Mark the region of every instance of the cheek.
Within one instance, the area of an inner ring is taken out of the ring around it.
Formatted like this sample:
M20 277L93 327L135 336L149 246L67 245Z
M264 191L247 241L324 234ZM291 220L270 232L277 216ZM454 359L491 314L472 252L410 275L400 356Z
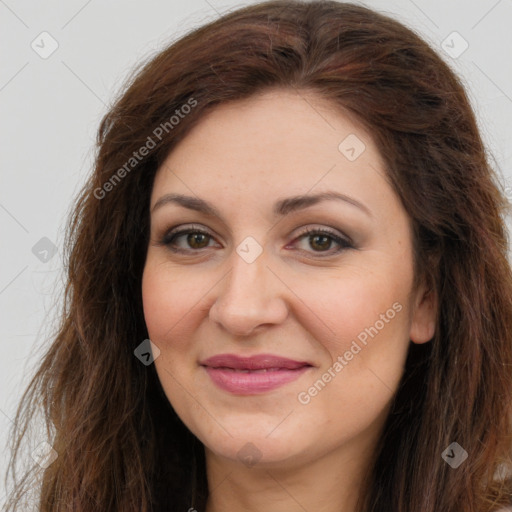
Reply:
M318 432L323 432L325 439L318 440L318 445L328 448L332 442L354 438L364 431L373 430L387 417L388 408L402 376L404 363L408 347L406 308L397 302L377 301L373 295L368 295L366 309L358 310L357 315L351 316L338 310L336 325L340 334L336 339L320 339L329 356L323 359L323 364L309 381L304 381L293 400L297 407L297 418L302 417L301 431L304 436L314 438L318 436ZM387 323L379 317L383 313Z
M199 304L205 293L204 280L192 272L186 276L174 267L170 268L167 262L159 262L156 258L149 256L142 276L142 292L144 316L149 338L160 350L160 354L154 363L157 374L168 400L179 413L180 417L190 423L197 411L194 412L194 404L188 401L182 391L184 385L188 388L188 377L195 368L196 360L190 341L194 333Z
M175 268L168 268L167 263L155 263L150 260L145 267L142 280L142 293L144 317L150 338L162 349L167 347L160 346L173 339L173 347L179 349L181 345L185 345L186 339L184 331L187 325L192 321L200 306L200 302L209 286L205 286L205 281L203 276L196 273L188 273L185 277Z
M307 327L334 359L349 349L354 340L359 340L363 345L366 340L369 347L369 340L386 339L388 346L402 346L408 342L407 336L409 323L408 310L410 280L409 275L383 272L377 273L368 269L367 271L340 272L340 275L324 280L314 280L304 279L295 281L294 289L298 297L304 297L304 302L309 308L309 314L304 307L302 319L311 318Z
M297 295L307 296L312 312L322 319L324 327L311 331L325 352L321 367L315 377L301 389L302 395L296 399L310 408L310 416L318 427L330 418L357 429L362 424L369 424L389 402L400 381L409 344L409 294L412 283L412 272L390 272L387 267L372 266L373 270L344 272L327 287L325 282L312 285L311 281L303 284ZM333 408L333 404L339 404L340 408ZM309 314L312 322L315 315Z

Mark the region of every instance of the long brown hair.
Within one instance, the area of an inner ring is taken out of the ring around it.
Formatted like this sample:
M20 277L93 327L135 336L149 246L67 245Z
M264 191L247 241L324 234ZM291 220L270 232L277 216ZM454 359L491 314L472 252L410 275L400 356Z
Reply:
M95 169L77 200L66 236L67 283L59 329L19 406L12 438L11 475L21 454L21 442L39 406L48 428L48 440L59 457L43 471L35 465L18 485L7 510L15 510L38 470L39 511L142 511L203 509L208 494L203 447L181 422L163 393L153 365L145 366L133 352L148 336L142 310L141 281L149 235L149 199L156 170L173 148L209 110L221 103L244 98L273 87L312 91L359 119L372 134L386 165L389 179L413 222L417 280L426 279L438 297L438 323L434 339L423 346L411 344L405 370L357 509L362 512L487 512L511 502L512 364L512 278L507 256L507 236L503 218L507 204L489 162L467 94L454 72L418 35L393 19L360 6L332 1L307 2L287 0L267 2L239 9L189 33L142 65L132 76L99 128ZM440 455L455 441L469 454L467 460L455 470Z

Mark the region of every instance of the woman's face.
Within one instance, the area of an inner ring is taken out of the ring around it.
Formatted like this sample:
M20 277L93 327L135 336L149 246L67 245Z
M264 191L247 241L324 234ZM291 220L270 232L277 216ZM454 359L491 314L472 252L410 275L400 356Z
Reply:
M142 282L144 313L150 338L160 351L154 363L166 396L182 420L214 456L254 464L282 465L306 462L353 447L355 454L372 445L381 429L402 373L410 340L421 344L434 336L433 306L422 289L413 290L413 258L410 220L386 178L382 161L368 133L314 94L274 91L215 108L180 142L157 172L151 198L151 236Z

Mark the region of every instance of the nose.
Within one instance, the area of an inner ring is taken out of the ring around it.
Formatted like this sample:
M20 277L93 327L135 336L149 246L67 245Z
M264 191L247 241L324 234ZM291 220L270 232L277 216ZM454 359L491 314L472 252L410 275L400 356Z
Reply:
M210 319L220 325L223 329L236 336L247 336L259 327L275 325L281 323L287 318L288 310L285 297L286 287L283 283L267 265L267 259L264 251L252 264L246 261L234 251L231 269L218 285L218 294L209 312Z

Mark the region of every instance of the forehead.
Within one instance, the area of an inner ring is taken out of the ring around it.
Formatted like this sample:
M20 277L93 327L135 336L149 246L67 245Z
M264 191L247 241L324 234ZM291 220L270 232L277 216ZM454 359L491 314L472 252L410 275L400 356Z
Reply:
M273 90L249 98L220 105L204 116L185 138L175 147L159 169L155 178L151 205L155 203L159 195L170 191L209 197L239 199L245 206L255 200L259 205L271 197L335 190L341 193L356 195L363 200L374 202L378 196L389 196L393 194L386 181L383 163L369 133L352 117L345 115L331 103L310 92L297 92L289 90Z

